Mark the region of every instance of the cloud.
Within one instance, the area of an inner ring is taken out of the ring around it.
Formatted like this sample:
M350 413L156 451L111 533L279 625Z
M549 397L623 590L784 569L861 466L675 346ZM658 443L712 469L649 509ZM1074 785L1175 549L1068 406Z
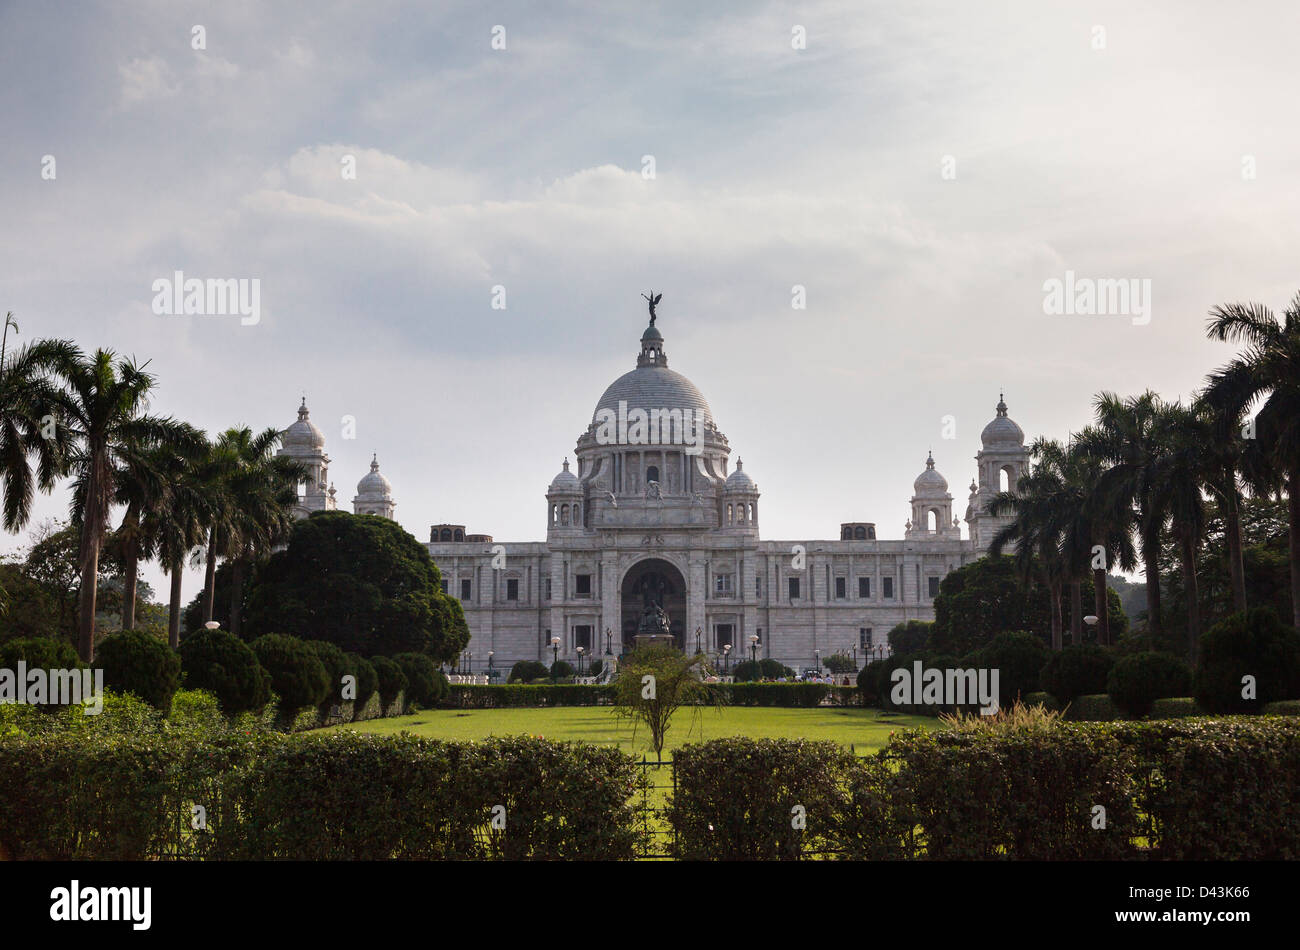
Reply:
M180 90L169 65L158 56L145 58L135 57L119 67L121 83L121 100L124 105L128 106L173 96Z

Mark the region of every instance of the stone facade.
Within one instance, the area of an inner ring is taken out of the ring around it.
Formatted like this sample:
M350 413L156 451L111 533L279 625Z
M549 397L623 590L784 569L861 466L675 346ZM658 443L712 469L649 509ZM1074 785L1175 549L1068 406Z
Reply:
M662 334L652 323L643 334L636 367L608 386L575 450L576 470L566 461L546 492L546 541L506 543L467 533L463 525L434 525L427 548L441 570L446 591L461 599L472 635L469 663L477 672L490 664L502 670L521 659L549 661L620 653L633 636L646 602L662 603L680 647L742 659L770 657L801 670L836 652L880 655L889 629L908 619L931 620L938 583L949 571L981 557L1004 518L993 519L983 511L1005 477L1013 487L1028 465L1023 433L1007 416L1003 400L982 435L963 536L946 483L930 456L916 481L903 540L878 540L873 522L842 524L839 540L761 541L759 489L740 461L729 471L730 446L697 387L669 367Z

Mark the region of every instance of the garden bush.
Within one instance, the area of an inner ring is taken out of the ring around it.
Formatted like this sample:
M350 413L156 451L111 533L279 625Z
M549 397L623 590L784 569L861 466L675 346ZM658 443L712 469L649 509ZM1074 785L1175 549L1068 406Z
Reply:
M0 643L0 668L16 671L18 661L24 661L28 669L79 669L85 665L80 662L75 648L66 641L43 637L13 639Z
M1039 687L1054 697L1062 704L1067 704L1078 696L1106 692L1109 673L1115 662L1113 654L1103 647L1092 645L1070 645L1052 654L1040 671Z
M353 703L353 720L359 719L378 689L378 675L370 662L358 654L350 653L346 655L351 663L356 680L356 693Z
M1194 698L1188 697L1169 697L1154 700L1148 717L1153 720L1172 719L1207 715L1206 711L1197 704Z
M451 684L443 704L455 708L508 708L533 707L589 706L610 704L613 700L614 686L607 684L598 685L572 684L509 684L503 685Z
M1156 699L1186 696L1190 690L1192 678L1191 670L1182 660L1170 654L1154 652L1142 652L1123 656L1116 661L1108 676L1107 692L1120 710L1133 719L1147 715Z
M573 678L576 674L575 668L567 662L562 660L556 660L551 666L549 672L549 676L552 681L556 681Z
M279 634L266 634L254 640L251 645L259 663L269 675L272 688L279 698L281 718L290 723L302 707L319 707L330 691L329 675L313 648L305 641L295 637Z
M1023 698L1022 703L1026 706L1040 706L1047 710L1058 711L1062 708L1058 700L1051 693L1044 691L1036 691L1028 694Z
M121 692L133 694L165 714L169 712L175 694L180 687L181 669L180 656L164 641L147 633L136 631L120 631L101 640L96 649L96 667L102 667L105 687Z
M1051 653L1042 639L1031 633L1017 631L997 634L990 642L960 662L961 668L999 669L998 699L1000 708L1010 708L1018 698L1040 689L1039 675Z
M326 714L331 706L342 706L346 700L343 695L344 677L350 675L357 676L356 663L353 655L346 653L336 645L328 641L318 640L308 640L304 643L315 655L325 669L328 686L326 694L320 704L321 712Z
M1064 709L1063 715L1067 720L1082 722L1104 722L1123 719L1125 714L1115 703L1109 694L1102 693L1076 697L1069 706Z
M386 656L375 656L370 658L370 662L377 676L377 689L384 715L388 715L398 698L408 686L408 679L399 664Z
M805 683L738 682L724 686L722 692L726 703L738 706L809 708L818 706L832 690L828 684L811 682Z
M405 698L408 708L415 704L424 709L434 708L444 696L447 685L447 680L427 655L416 653L401 653L392 658L400 667L407 679Z
M548 678L549 674L546 665L538 661L526 660L516 662L511 669L507 683L527 683Z
M261 711L268 703L271 689L270 678L259 663L257 656L249 646L227 631L206 629L192 634L182 641L179 649L184 685L187 689L203 689L213 694L225 715Z
M1224 618L1201 636L1194 692L1203 707L1217 713L1258 711L1266 703L1300 698L1300 633L1282 622L1271 608L1261 607ZM1256 692L1254 699L1244 699L1242 678L1247 675L1255 676Z

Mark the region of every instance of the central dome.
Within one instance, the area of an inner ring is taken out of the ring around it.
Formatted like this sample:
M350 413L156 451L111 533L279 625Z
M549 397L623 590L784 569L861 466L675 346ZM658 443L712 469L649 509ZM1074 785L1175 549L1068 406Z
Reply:
M700 411L706 427L713 424L711 409L699 389L686 377L668 368L666 355L663 350L663 337L659 330L651 324L641 337L641 352L635 369L619 377L606 389L593 413L593 423L598 425L603 409L618 415L621 402L625 403L628 412L639 408L648 414L654 410L691 412Z

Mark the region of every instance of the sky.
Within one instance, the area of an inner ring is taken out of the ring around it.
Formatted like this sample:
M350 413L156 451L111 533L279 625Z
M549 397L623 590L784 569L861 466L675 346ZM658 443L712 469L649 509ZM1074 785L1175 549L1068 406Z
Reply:
M395 488L397 521L423 541L432 523L454 522L510 542L545 538L545 492L612 379L633 368L652 288L671 367L695 382L762 495L760 531L765 539L834 539L841 521L876 521L880 538L901 538L913 484L931 449L962 514L981 433L1002 392L1027 436L1063 437L1087 423L1100 390L1187 398L1233 350L1204 338L1206 314L1217 303L1254 299L1280 310L1300 286L1300 126L1294 123L1300 7L1286 2L1050 3L436 3L46 3L11 0L0 6L0 312L13 310L25 341L51 335L146 361L159 382L151 409L215 432L233 425L288 427L303 394L327 441L332 478L347 509L373 453ZM181 271L187 278L259 281L257 322L233 314L156 314L154 283ZM1048 313L1046 287L1072 279L1136 281L1150 312ZM68 492L40 497L33 521L67 515ZM163 575L151 564L143 575L163 594ZM202 585L196 571L184 582L187 601ZM27 543L22 535L0 537L2 551Z

